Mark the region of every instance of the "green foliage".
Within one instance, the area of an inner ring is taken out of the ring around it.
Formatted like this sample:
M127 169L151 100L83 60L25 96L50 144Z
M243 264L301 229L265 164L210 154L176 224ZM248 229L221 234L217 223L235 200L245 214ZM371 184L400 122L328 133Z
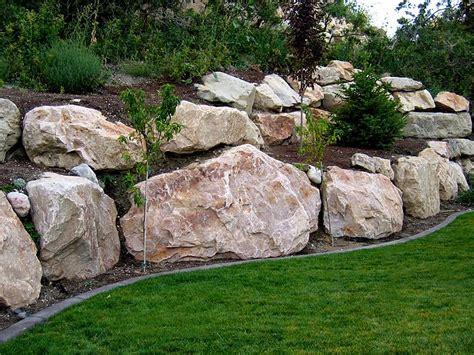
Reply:
M474 190L472 187L470 190L460 193L457 199L458 202L462 204L470 207L474 207Z
M31 9L13 4L5 0L0 1L0 9L2 13L2 21L0 21L0 56L3 61L7 63L7 71L2 74L5 81L14 82L24 86L36 88L42 88L40 75L41 62L43 57L43 53L50 44L58 39L64 25L63 17L59 13L58 8L58 4L56 0L49 0L43 1L37 10Z
M22 220L23 225L25 229L35 243L38 243L41 237L30 218L27 218Z
M391 99L386 87L378 82L378 78L370 70L366 70L359 73L354 74L354 83L343 89L343 96L346 102L336 111L335 118L335 123L337 128L341 130L341 143L348 146L372 148L386 149L391 147L396 139L402 136L402 131L405 125L405 114L400 113L397 109L399 104Z
M317 119L314 116L312 112L307 106L303 106L303 111L306 116L306 126L297 126L297 132L303 141L298 151L298 153L306 158L306 162L315 166L321 169L325 151L327 146L336 143L340 137L341 133L339 129L337 129L327 120L323 118Z
M46 52L44 60L42 64L42 72L45 82L50 90L57 92L79 93L91 91L103 85L106 75L99 58L91 50L80 43L75 41L70 40L68 41L60 41L53 43L52 47Z
M129 89L121 92L120 96L124 104L131 123L133 127L136 131L127 136L120 136L119 141L123 143L130 141L134 141L143 142L146 147L142 153L142 161L137 164L133 172L127 173L124 177L124 182L133 194L134 201L138 206L144 202L140 192L135 186L139 179L148 179L149 169L150 165L158 163L164 156L161 150L161 145L171 140L175 134L179 133L181 126L177 123L170 121L175 112L180 100L175 94L173 86L164 84L159 93L162 102L157 106L145 104L145 91L138 89ZM125 155L123 159L130 159L129 155Z
M224 354L230 353L255 354L379 354L386 353L409 354L471 354L474 346L472 327L474 316L474 271L473 264L474 236L474 212L460 217L447 227L427 237L399 245L347 253L281 260L274 260L166 275L145 280L96 295L82 303L69 308L0 346L1 355L36 354L61 354L84 353L90 354L171 353Z
M12 184L3 184L5 185L0 185L0 191L2 191L6 193L7 193L11 192L15 190L15 186Z

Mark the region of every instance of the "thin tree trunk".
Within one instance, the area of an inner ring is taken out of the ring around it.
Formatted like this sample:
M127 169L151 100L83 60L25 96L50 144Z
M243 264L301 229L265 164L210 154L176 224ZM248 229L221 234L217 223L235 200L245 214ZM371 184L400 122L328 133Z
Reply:
M147 222L148 200L147 194L148 190L148 186L149 170L148 160L147 158L146 165L146 169L145 190L145 194L144 209L143 230L143 272L146 272L146 254L147 234Z

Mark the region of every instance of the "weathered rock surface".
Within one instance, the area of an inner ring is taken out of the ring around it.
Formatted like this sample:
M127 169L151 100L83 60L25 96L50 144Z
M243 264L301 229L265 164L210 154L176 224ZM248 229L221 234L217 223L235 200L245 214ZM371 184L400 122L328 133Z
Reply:
M245 111L249 114L251 113L255 98L256 90L255 85L222 72L215 72L202 77L203 84L194 84L198 91L198 97L210 102L220 102L228 104L237 109Z
M450 146L455 147L459 150L459 155L456 156L465 156L470 157L474 156L474 141L473 141L469 139L456 138L454 139L448 139L447 141Z
M472 121L469 113L456 113L422 112L410 112L407 117L407 123L404 129L404 137L436 139L460 137L465 137L470 135L472 131Z
M254 105L255 109L266 111L272 111L281 112L283 108L283 103L279 97L275 93L268 84L262 83L256 87L256 93Z
M340 75L340 79L347 81L352 81L353 79L354 69L353 65L349 62L336 60L333 60L328 63L327 67L330 68L334 68L338 71Z
M427 148L418 154L419 156L429 161L437 163L437 173L439 181L439 195L441 200L445 201L454 200L457 196L459 191L465 191L469 188L461 167L453 162L451 162L446 158L444 158L437 154L433 148Z
M149 201L148 220L147 259L153 262L189 260L206 260L224 258L234 258L243 259L273 257L294 253L304 248L311 232L317 229L319 212L321 203L318 189L311 185L305 173L290 165L271 158L250 145L243 145L224 152L221 156L198 165L153 177L148 181ZM142 259L143 247L142 227L143 209L133 206L121 221L128 251L137 259ZM144 184L137 185L143 192Z
M361 153L355 153L351 158L352 166L360 167L372 173L378 173L382 174L386 176L393 181L394 178L394 172L391 166L390 160L377 157L371 157L365 154Z
M435 104L431 95L427 90L419 90L421 91L407 92L393 92L394 97L399 100L400 104L400 111L404 112L419 111L423 111L435 108Z
M28 196L22 193L14 191L7 194L7 199L11 205L15 213L20 217L25 217L29 214L31 206L30 203Z
M325 86L333 84L337 82L341 79L341 75L338 69L333 67L318 67L316 71L313 73L313 77L318 85Z
M118 262L120 251L120 243L116 223L117 212L114 201L104 193L100 187L85 178L72 176L64 176L52 173L45 173L40 179L28 182L27 189L32 207L32 218L37 231L41 234L40 245L40 258L43 268L44 276L51 280L68 279L87 279L98 275L112 268Z
M453 149L454 145L447 144L449 143L445 141L430 141L428 142L427 143L429 148L431 148L439 155L445 158L451 159L460 155L459 149Z
M96 170L123 170L132 168L141 158L141 143L134 141L124 144L118 141L118 137L130 135L134 130L121 123L108 122L99 111L75 105L68 105L64 106L46 106L38 107L28 112L24 119L23 144L29 157L34 163L48 167L59 167L69 169L84 162ZM130 155L130 162L122 157L125 151Z
M0 303L9 306L14 309L25 306L36 301L40 293L42 272L41 265L36 255L36 246L11 207L4 193L0 191Z
M0 163L5 161L5 157L8 150L18 143L21 133L21 127L20 112L15 104L9 100L0 98Z
M71 169L71 173L77 176L82 177L83 177L98 185L99 185L99 182L96 175L92 169L86 164L81 164Z
M467 176L469 176L472 171L474 171L474 162L470 159L472 158L464 158L454 162L457 164L462 168L463 173Z
M337 167L330 167L324 176L321 188L324 208L324 227L332 236L337 237L345 236L358 238L377 239L383 238L401 230L403 223L403 212L401 192L391 182L387 177L380 174L371 174L364 172L341 169Z
M253 116L253 119L260 130L261 133L266 144L271 145L278 145L291 138L295 128L295 119L293 115L284 113L278 114L260 113Z
M438 214L440 210L439 181L437 171L437 162L418 157L401 157L393 167L395 173L395 177L394 181L396 186L402 190L403 194L403 198L404 208L407 214L419 218L426 218Z
M308 177L311 182L317 185L320 185L322 182L322 171L319 169L311 165L310 165L307 172L306 173Z
M349 83L345 83L343 84L338 84L325 86L323 87L324 97L322 105L323 109L332 112L343 104L344 100L342 96L342 92L343 88L351 84Z
M263 83L267 84L280 100L283 107L290 108L299 104L300 104L300 97L298 93L294 90L291 87L284 79L279 76L275 74L265 76Z
M458 95L454 93L444 91L437 94L434 100L437 108L447 111L452 112L456 112L469 111L469 101L462 96Z
M415 91L423 89L423 84L410 78L398 77L383 77L385 78L381 78L381 81L390 85L390 90L393 91L404 91L408 92Z
M169 142L162 146L163 152L170 152L182 154L202 151L206 151L220 144L231 145L250 144L260 147L264 143L257 126L253 123L245 112L233 108L225 107L216 107L204 105L198 105L185 101L181 101L171 121L182 125L181 131Z
M304 94L304 98L307 99L309 106L314 107L319 107L321 104L321 102L324 98L324 93L321 87L317 84L313 84L313 87L308 87L305 92ZM287 78L287 80L291 87L297 92L299 92L300 84L297 80L291 78Z

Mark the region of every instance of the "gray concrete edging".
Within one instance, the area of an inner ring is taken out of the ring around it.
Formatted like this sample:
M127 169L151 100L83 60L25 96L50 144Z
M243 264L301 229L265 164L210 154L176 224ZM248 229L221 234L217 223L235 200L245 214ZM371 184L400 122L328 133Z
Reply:
M103 286L98 288L75 296L50 306L26 318L21 320L0 332L0 344L20 335L37 324L44 323L51 317L71 306L82 302L98 294L112 290L116 288L130 285L143 280L169 275L186 272L190 272L214 269L258 262L317 257L324 255L348 253L361 250L372 249L401 244L424 237L447 226L459 216L474 211L470 209L468 210L455 213L449 216L441 223L429 229L412 236L383 243L351 248L313 254L297 255L273 258L245 260L207 265L152 274L136 277Z

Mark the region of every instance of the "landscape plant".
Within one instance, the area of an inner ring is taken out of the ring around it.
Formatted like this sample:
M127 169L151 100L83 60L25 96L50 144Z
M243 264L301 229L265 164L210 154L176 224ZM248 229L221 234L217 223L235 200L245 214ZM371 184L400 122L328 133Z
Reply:
M44 81L50 90L57 92L78 93L89 92L96 89L104 84L107 73L103 68L100 58L89 48L77 41L70 40L66 41L58 41L52 44L51 48L47 51L41 65Z
M396 139L402 137L403 129L406 123L406 114L398 111L399 103L392 98L389 93L388 86L380 82L378 77L369 69L353 74L353 83L343 87L341 96L344 100L342 106L336 110L334 117L335 127L341 131L340 143L347 146L367 148L386 149L391 148Z
M180 101L176 94L172 85L166 84L160 89L159 94L161 101L158 106L145 104L145 92L140 89L128 89L120 93L120 96L123 102L131 124L135 131L129 135L120 137L119 141L125 144L130 141L137 141L143 143L143 147L141 161L137 163L133 171L128 172L124 177L124 181L133 197L135 205L144 207L143 234L143 270L146 270L147 215L148 209L148 182L151 166L160 162L164 157L161 148L162 144L169 141L180 131L181 127L178 123L170 121L173 116ZM144 195L136 185L139 180L144 180ZM124 153L124 159L131 160L129 153Z

